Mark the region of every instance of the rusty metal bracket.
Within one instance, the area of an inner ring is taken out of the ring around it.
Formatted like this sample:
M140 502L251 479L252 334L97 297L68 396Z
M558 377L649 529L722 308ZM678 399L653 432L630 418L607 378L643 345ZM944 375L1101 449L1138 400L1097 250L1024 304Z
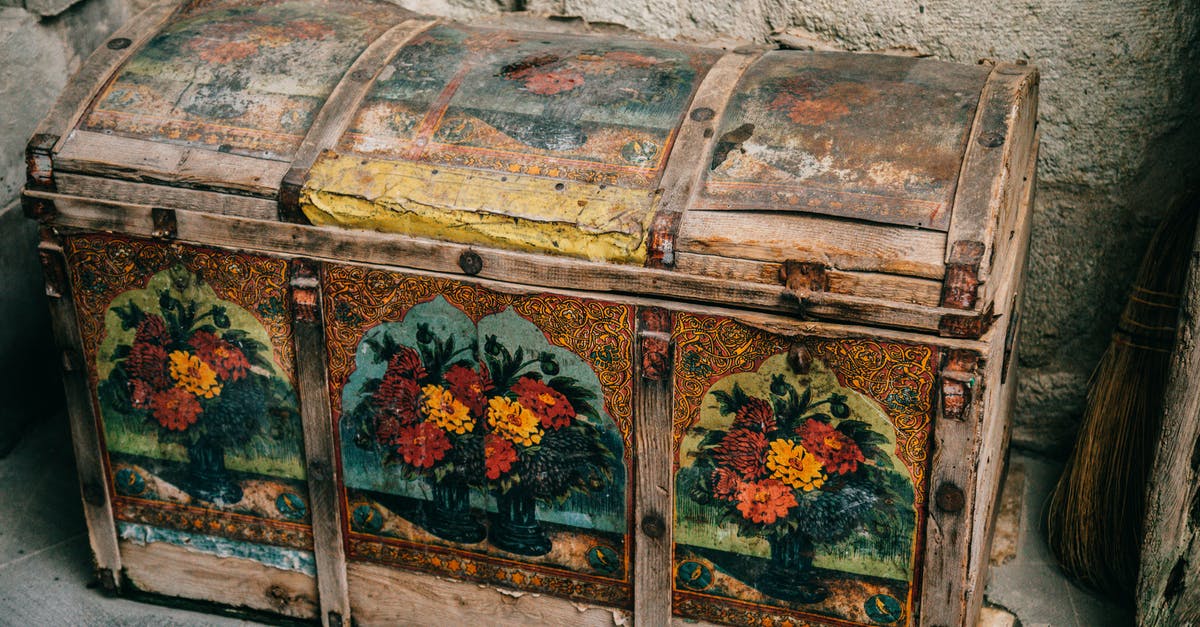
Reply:
M939 321L939 335L943 337L974 339L982 337L991 327L998 316L994 315L991 304L982 313L944 314Z
M317 263L311 260L300 258L292 260L291 269L292 276L290 284L292 291L293 312L296 322L315 323L319 321L319 310L321 301L319 271Z
M22 193L21 197L22 205L25 216L30 219L43 223L50 222L57 214L57 207L52 199L34 196Z
M43 227L40 231L40 239L38 247L39 260L43 270L45 285L45 293L48 298L55 299L64 298L68 293L68 280L62 246L58 236L52 229Z
M641 359L641 375L643 379L658 381L669 379L671 375L671 359L673 344L670 336L672 321L670 311L657 307L647 307L639 310L639 340Z
M978 289L981 283L979 273L986 246L982 243L974 241L958 241L953 243L946 265L946 271L941 298L941 306L949 308L968 310L975 308L978 296Z
M790 294L797 300L800 317L806 317L807 306L819 300L821 295L827 292L829 286L828 269L825 264L818 262L809 262L793 260L785 260L780 268L780 278Z
M942 419L957 421L964 421L974 413L974 400L978 395L979 379L977 373L979 362L979 355L973 351L952 350L947 353L946 361L939 376L939 408Z
M177 232L177 222L175 210L171 209L155 207L151 209L152 225L151 236L157 239L172 240L176 238Z
M280 184L278 203L278 219L283 222L305 225L311 224L305 216L299 206L302 187L307 173L305 169L294 167L287 171Z
M54 191L52 152L60 138L56 135L40 133L33 136L26 146L25 154L26 168L26 180L28 188L48 191Z

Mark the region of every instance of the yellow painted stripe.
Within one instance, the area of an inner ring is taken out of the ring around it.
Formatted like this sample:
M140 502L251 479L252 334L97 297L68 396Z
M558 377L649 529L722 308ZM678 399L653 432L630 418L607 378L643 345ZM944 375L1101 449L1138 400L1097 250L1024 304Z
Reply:
M385 161L327 152L313 165L301 193L301 208L313 224L369 229L434 239L526 251L545 252L602 261L642 264L645 258L646 237L660 193L653 190L621 188L440 165Z

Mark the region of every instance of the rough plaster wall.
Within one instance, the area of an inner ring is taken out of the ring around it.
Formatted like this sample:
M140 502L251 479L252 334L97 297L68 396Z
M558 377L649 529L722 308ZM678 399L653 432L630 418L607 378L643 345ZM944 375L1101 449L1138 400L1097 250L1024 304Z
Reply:
M36 226L23 216L16 198L25 177L23 155L26 141L83 59L131 14L127 0L0 0L0 322L0 426L0 457L16 439L25 424L53 409L61 387L54 363L36 253Z
M656 37L690 39L730 38L763 41L774 31L787 29L837 48L860 51L907 47L945 60L972 63L982 58L1030 61L1042 70L1040 117L1042 143L1024 327L1019 341L1022 376L1016 415L1016 441L1030 448L1060 452L1072 442L1089 374L1104 350L1152 229L1168 207L1200 180L1200 3L1194 0L1137 2L1108 0L1035 0L1000 4L962 0L740 0L533 0L516 4L528 10L618 24ZM426 12L475 17L480 22L502 5L488 0L399 0L400 4Z

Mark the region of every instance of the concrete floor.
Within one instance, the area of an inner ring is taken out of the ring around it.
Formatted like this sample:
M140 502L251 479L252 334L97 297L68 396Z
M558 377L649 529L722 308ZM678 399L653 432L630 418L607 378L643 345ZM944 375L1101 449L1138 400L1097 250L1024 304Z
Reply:
M0 625L144 625L149 626L252 625L256 623L109 597L90 587L90 558L65 419L58 416L36 423L8 456L0 461ZM1000 517L994 562L1005 562L993 567L985 599L992 607L985 622L993 626L1115 627L1133 624L1129 613L1070 584L1058 571L1037 529L1041 504L1061 469L1055 463L1016 454L1011 462L1009 504Z

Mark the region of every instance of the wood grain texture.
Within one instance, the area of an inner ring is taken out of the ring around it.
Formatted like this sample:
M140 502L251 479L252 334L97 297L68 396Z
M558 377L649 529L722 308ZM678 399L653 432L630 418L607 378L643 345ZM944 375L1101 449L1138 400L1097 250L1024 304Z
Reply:
M76 130L67 137L54 159L54 170L118 179L200 189L220 190L272 199L276 197L283 177L289 167L288 163L185 147L86 131Z
M334 427L331 417L323 315L317 264L298 259L293 265L292 286L294 314L294 337L297 373L297 389L300 402L313 533L321 623L327 627L341 627L350 625L351 617L345 567L345 542L342 534L343 524L339 494L338 451L333 431Z
M465 245L387 234L216 216L190 211L177 212L177 239L189 242L208 243L287 254L301 249L314 258L384 264L461 275L458 258L469 249L477 253L483 262L478 277L525 285L572 289L585 285L592 291L671 298L703 304L716 303L788 314L798 314L797 304L783 285L754 284L739 280L690 275L663 270L510 251L481 249ZM813 318L925 332L936 332L943 316L963 312L833 293L828 293L806 307L804 314ZM56 225L148 235L153 231L150 207L30 191L30 197L54 199L58 212Z
M39 253L45 273L52 331L60 353L70 431L90 543L100 584L111 593L121 586L123 564L118 547L109 486L105 464L106 453L101 444L96 413L74 304L67 279L66 263L59 238L44 229L39 247Z
M427 625L432 626L465 625L525 627L531 625L568 625L584 627L604 627L629 624L629 613L620 609L591 606L560 598L519 592L399 570L371 563L352 562L347 566L351 602L356 624L364 627L375 625Z
M69 195L157 207L195 211L265 220L273 219L277 213L277 202L269 199L194 189L172 187L68 173L55 173L56 190Z
M1200 496L1200 334L1200 231L1199 227L1190 257L1188 275L1182 295L1176 338L1164 400L1163 422L1149 480L1137 596L1138 624L1151 627L1195 624L1200 621L1200 517L1196 504Z
M843 270L880 272L935 279L943 278L946 237L944 233L902 227L868 224L833 218L793 214L772 215L769 220L755 212L690 210L683 216L678 245L680 252L699 253L779 263L789 259L818 262Z
M93 52L69 81L50 111L34 131L34 136L45 134L56 136L58 140L54 150L60 148L69 131L75 126L87 107L119 67L146 41L156 34L160 28L182 5L176 0L166 0L148 7L129 20L109 38L109 42L126 37L131 42L124 47L102 46Z
M639 359L635 359L637 390L634 429L636 444L635 522L634 581L634 625L649 627L668 624L672 615L674 482L671 428L672 424L673 380L671 369L671 315L662 308L640 308L639 313Z
M129 584L142 591L168 596L211 601L227 605L274 613L301 619L316 619L318 610L316 583L312 577L303 573L281 570L250 560L232 557L220 557L161 542L141 544L122 539L120 549Z
M662 195L650 229L646 264L652 267L672 267L676 260L676 241L682 216L698 192L702 177L708 166L705 159L696 157L710 154L716 141L715 128L743 71L762 55L761 50L747 54L729 53L715 63L698 87L691 104L692 114L684 118L665 166L661 182Z

